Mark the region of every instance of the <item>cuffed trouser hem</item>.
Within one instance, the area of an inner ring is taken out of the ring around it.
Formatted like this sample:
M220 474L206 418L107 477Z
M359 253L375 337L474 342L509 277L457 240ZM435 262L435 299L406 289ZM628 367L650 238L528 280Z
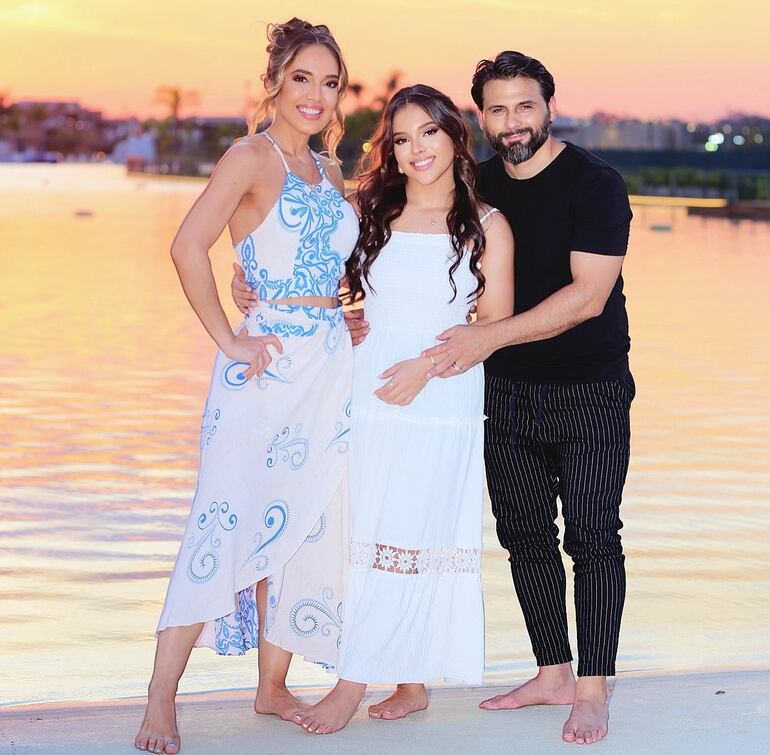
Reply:
M557 665L561 665L566 663L570 663L573 661L573 657L570 651L568 651L564 654L544 656L540 656L536 654L536 662L538 667L544 667Z

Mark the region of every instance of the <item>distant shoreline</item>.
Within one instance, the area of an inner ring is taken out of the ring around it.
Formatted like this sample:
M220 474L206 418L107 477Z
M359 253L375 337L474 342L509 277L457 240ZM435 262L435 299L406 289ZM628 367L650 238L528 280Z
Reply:
M714 198L648 195L629 195L629 199L632 205L645 206L682 207L690 209L695 208L709 210L708 216L729 217L741 216L739 209L745 205L751 205L754 209L754 214L750 213L746 217L758 217L770 219L770 202L731 202L723 198ZM135 178L142 177L163 179L184 179L190 181L203 183L209 179L204 176L183 176L150 172L128 171L127 175ZM347 178L344 185L348 191L353 191L356 186L356 182Z
M650 195L632 195L628 197L631 204L637 206L680 207L686 208L690 214L695 214L710 217L725 217L735 219L765 219L770 220L770 202L744 201L731 202L723 198L686 197L680 196ZM204 183L209 178L202 176L181 176L168 174L137 172L128 171L128 175L135 178L142 177L162 179L181 179L194 182ZM353 191L357 182L347 179L345 183L346 190Z

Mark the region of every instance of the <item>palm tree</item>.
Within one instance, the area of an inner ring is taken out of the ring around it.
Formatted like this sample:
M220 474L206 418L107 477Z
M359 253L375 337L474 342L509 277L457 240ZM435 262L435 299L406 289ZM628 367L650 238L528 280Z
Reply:
M373 99L373 105L383 111L391 97L399 88L400 81L403 75L403 72L397 70L393 70L386 82L384 91Z
M18 148L19 135L21 123L19 114L16 108L10 101L9 92L7 91L0 91L0 138L5 138L12 139L14 148Z
M360 107L361 101L361 95L365 88L365 85L359 82L349 82L348 89L353 95L355 97L356 107Z
M164 105L170 113L165 120L162 127L171 126L171 151L175 154L179 152L179 138L178 134L179 114L182 108L199 104L199 93L193 90L183 91L180 87L164 85L155 89L154 103ZM158 146L164 143L163 135L159 134Z
M155 89L154 103L166 106L169 111L169 116L175 121L179 120L179 113L182 108L199 104L199 92L192 90L184 91L180 88L176 86L161 86Z

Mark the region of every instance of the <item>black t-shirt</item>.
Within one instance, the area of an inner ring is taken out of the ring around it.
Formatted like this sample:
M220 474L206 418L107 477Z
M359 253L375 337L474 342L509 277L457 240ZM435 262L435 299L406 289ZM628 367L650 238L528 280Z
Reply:
M621 176L610 166L582 148L566 143L565 147L548 166L532 178L517 180L507 175L500 157L496 155L479 166L479 191L485 201L500 210L511 224L515 242L515 314L527 311L571 282L570 252L577 251L616 256L626 255L631 214L626 186ZM605 380L623 376L628 372L629 335L622 276L619 276L602 313L553 338L501 348L485 362L486 373L524 381L544 383L573 383Z

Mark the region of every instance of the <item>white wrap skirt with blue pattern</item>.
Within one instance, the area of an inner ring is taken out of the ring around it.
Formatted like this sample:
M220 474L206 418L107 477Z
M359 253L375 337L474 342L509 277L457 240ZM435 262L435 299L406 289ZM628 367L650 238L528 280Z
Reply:
M224 655L239 655L258 645L259 632L254 585L267 577L268 601L265 634L271 643L330 667L336 666L341 624L341 607L348 541L346 504L352 362L352 348L340 310L261 304L244 321L250 335L276 334L284 348L260 378L245 379L246 364L231 361L221 352L217 355L202 423L200 471L192 508L170 582L158 629L205 622L196 645L209 647Z

